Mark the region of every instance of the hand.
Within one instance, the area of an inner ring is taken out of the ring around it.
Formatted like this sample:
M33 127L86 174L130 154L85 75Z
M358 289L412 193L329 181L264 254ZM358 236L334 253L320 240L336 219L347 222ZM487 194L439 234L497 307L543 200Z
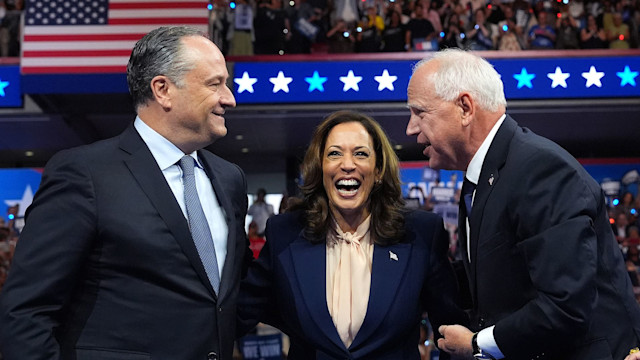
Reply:
M442 350L456 357L464 359L473 359L473 354L472 345L471 345L473 334L470 330L460 325L441 325L438 330L443 337L443 338L438 339L438 347Z
M632 353L631 351L627 358L626 356L624 360L640 360L640 352L639 350L638 352L636 347L636 351Z

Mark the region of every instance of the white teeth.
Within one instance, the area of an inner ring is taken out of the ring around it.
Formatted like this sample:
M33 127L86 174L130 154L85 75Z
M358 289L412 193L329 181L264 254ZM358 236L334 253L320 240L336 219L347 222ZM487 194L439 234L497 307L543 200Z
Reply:
M350 190L338 189L338 192L344 196L354 196L358 191L358 189Z
M360 184L359 181L358 181L354 179L342 179L337 182L337 185L346 186L356 186Z

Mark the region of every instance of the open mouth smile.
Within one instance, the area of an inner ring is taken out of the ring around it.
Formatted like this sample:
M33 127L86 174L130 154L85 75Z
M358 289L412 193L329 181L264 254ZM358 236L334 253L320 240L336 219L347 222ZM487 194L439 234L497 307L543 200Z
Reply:
M339 194L344 197L352 197L356 195L361 184L360 180L352 179L340 179L335 184L336 188Z

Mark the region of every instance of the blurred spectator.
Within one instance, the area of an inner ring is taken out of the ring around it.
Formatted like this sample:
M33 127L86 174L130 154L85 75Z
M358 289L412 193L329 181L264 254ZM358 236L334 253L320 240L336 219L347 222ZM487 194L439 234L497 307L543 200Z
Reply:
M578 23L578 28L583 29L586 25L586 13L584 4L584 0L573 0L569 1L568 8L568 12L571 17L576 20L577 25Z
M538 13L537 19L538 23L530 28L529 33L529 49L553 49L555 46L556 35L555 31L552 26L548 22L548 14L545 10Z
M612 23L609 27L605 27L605 31L607 32L607 37L609 41L609 47L612 49L627 49L630 47L629 42L629 38L630 34L629 30L629 26L622 21L622 14L618 13L614 13L612 16Z
M420 3L416 3L414 7L413 17L406 26L405 41L405 49L408 51L419 51L438 50L437 42L435 46L433 42L437 35L433 26L430 21L424 18L424 6Z
M230 22L230 9L226 0L213 0L213 8L209 14L210 18L209 19L212 29L211 39L219 48L224 54L228 54L229 49L229 45L227 37L227 34L229 30Z
M433 27L435 32L439 34L443 29L440 17L440 14L438 10L438 2L429 0L419 0L423 5L423 11L424 15L423 17L429 21Z
M357 2L356 0L333 0L332 3L333 7L333 11L330 17L335 25L341 20L345 22L345 24L351 24L356 22L360 19L359 12Z
M499 1L495 0L491 0L487 7L485 11L486 18L486 22L497 25L498 24L506 19L506 15L504 11L504 7L509 7L509 4L503 4Z
M247 215L252 216L252 221L255 221L258 227L258 235L263 236L268 218L274 215L274 211L272 205L265 202L266 190L262 188L258 189L256 194L256 198L253 204L248 208Z
M353 53L355 48L355 43L356 39L354 35L354 30L353 26L349 26L344 20L338 19L334 26L327 32L327 38L329 45L329 53Z
M634 246L636 247L640 246L640 231L637 225L629 225L627 229L627 238L626 238L628 246Z
M257 259L261 250L266 242L264 235L260 235L258 232L258 226L256 222L252 221L248 227L248 237L250 245L250 248L253 254L254 259Z
M256 54L279 54L281 55L285 53L285 41L291 37L291 29L288 18L282 7L282 0L261 0L258 6L257 13L254 21L255 37L256 39L254 49Z
M366 14L361 21L357 30L357 52L379 52L382 47L382 33L385 27L384 21L381 16L378 15L377 11L377 7L371 4L366 7Z
M565 13L560 13L556 21L557 34L556 43L556 49L579 49L579 31L578 26L573 17L567 12Z
M448 17L445 21L445 35L442 39L440 43L440 49L451 48L464 48L464 38L465 34L461 31L462 27L462 24L457 13L453 13L452 15Z
M254 37L253 18L254 18L252 6L248 0L235 0L236 7L231 12L230 26L227 34L227 38L230 42L229 55L254 55L253 46Z
M607 48L608 44L607 37L605 32L598 24L595 17L590 13L587 17L587 22L586 27L581 30L580 38L581 42L581 48L586 49L592 49Z
M618 212L616 216L614 224L612 224L612 229L614 234L618 240L620 242L627 237L627 233L628 221L627 215L623 212Z
M404 52L405 30L401 22L402 16L400 12L392 8L390 12L387 13L388 21L382 34L383 51L388 52Z
M313 7L307 0L296 0L293 7L288 8L288 16L292 29L292 33L287 46L287 53L294 54L306 54L311 53L311 45L319 37L324 37L320 32L324 30L318 24L321 19L322 11Z
M20 43L21 35L20 31L21 27L21 17L24 6L24 0L2 0L0 3L0 15L4 14L1 20L0 27L0 49L2 56L16 57L20 57Z
M484 8L480 8L474 12L474 22L470 23L474 26L468 28L466 35L466 39L470 50L479 51L491 50L495 47L492 38L492 27L486 21Z
M498 42L498 50L513 51L518 51L523 49L524 40L522 37L523 31L521 27L517 26L515 15L511 6L507 5L503 6L504 10L505 19L498 24L499 31Z
M629 246L627 253L627 260L631 261L635 266L640 266L640 252L637 246Z

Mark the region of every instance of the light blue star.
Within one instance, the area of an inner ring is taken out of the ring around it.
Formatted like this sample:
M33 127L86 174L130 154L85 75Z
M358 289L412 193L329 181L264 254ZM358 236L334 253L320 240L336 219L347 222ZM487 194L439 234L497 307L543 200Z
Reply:
M620 86L622 87L626 85L627 84L629 84L635 87L636 83L635 78L640 74L636 71L632 72L629 67L630 66L626 65L623 72L616 72L616 75L621 78L621 81Z
M5 88L10 85L10 82L6 81L4 81L0 80L0 95L1 97L5 97ZM635 87L635 82L634 85Z
M305 77L305 81L309 83L308 93L309 92L311 92L317 89L321 92L324 92L324 88L323 84L327 81L327 77L320 77L318 71L314 71L313 76L311 77Z
M518 82L517 88L519 89L525 86L531 89L533 85L531 81L537 76L534 74L528 74L526 68L523 67L520 74L514 74L513 76Z

